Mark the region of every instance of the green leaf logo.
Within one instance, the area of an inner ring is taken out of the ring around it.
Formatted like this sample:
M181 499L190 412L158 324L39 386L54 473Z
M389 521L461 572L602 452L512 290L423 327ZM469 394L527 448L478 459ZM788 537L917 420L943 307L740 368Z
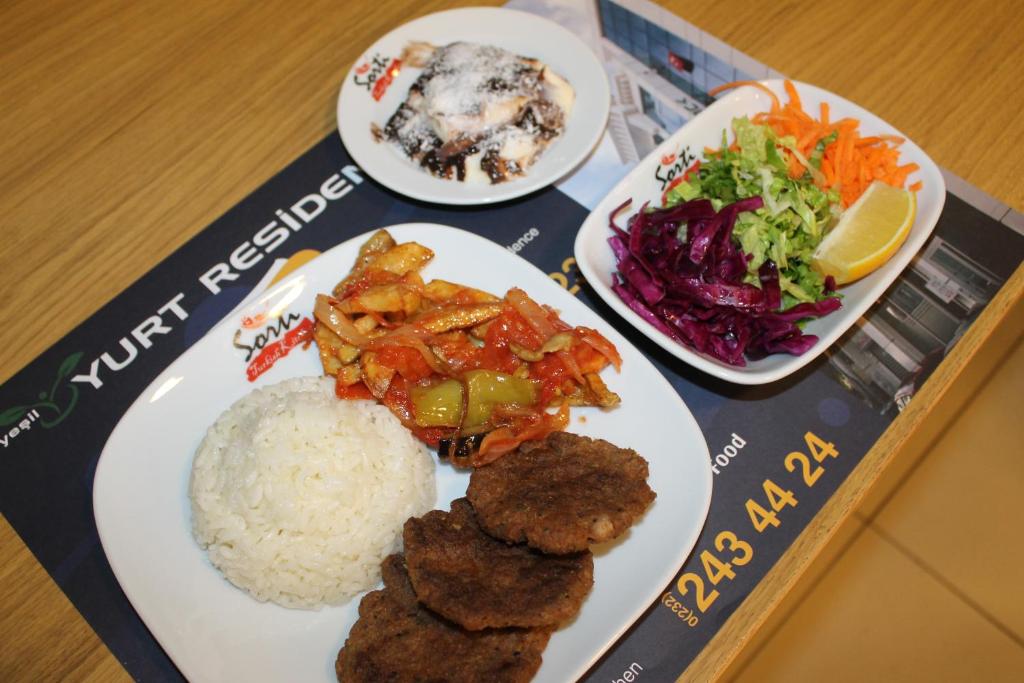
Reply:
M46 428L50 428L62 422L70 413L77 403L79 393L78 388L72 384L64 382L74 371L82 357L83 353L79 351L71 354L63 360L59 367L53 384L48 392L40 392L38 401L30 405L13 407L0 412L0 427L14 424L31 411L39 410L48 415L49 419L44 418L40 419L40 425ZM62 394L66 403L62 406L57 394Z
M21 419L29 410L29 407L25 406L20 406L8 409L0 413L0 426L6 426L14 423Z
M66 358L62 363L58 371L58 380L62 379L70 375L74 370L83 354L82 352L75 352Z

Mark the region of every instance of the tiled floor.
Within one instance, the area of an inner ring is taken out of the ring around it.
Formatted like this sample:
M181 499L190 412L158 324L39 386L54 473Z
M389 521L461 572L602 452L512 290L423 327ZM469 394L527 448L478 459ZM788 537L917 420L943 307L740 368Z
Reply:
M1024 341L1024 304L1019 302L997 334L983 347L970 375L957 381L971 396L947 395L860 508L840 530L777 611L729 669L723 679L747 683L773 681L1019 681L1024 680L1024 464Z

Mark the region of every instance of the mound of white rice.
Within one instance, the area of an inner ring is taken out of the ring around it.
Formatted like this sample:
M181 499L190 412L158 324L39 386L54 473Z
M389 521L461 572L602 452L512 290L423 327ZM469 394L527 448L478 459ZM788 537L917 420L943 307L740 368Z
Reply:
M433 460L425 449L386 408L369 401L337 400L331 379L310 377L289 380L251 392L221 415L207 433L194 458L190 486L193 534L214 565L234 584L258 599L296 608L316 608L345 601L379 582L381 560L399 548L403 523L433 508L436 496Z

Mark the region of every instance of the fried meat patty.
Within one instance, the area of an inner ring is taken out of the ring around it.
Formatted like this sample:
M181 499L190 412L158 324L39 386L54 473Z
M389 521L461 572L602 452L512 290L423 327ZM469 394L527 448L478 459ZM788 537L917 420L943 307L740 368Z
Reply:
M543 651L551 634L550 629L495 629L468 631L436 615L419 604L401 555L392 555L381 564L385 588L365 595L359 606L359 616L337 658L335 667L338 680L344 683L355 683L447 681L473 683L480 681L525 682L531 679L541 664Z
M627 530L655 499L655 494L647 484L648 462L633 450L620 448L606 441L555 431L544 440L523 442L517 450L489 464L473 469L467 493L481 527L489 535L514 543L523 542L546 553L569 553L587 549L590 544L614 539Z
M468 500L462 498L452 502L450 513L436 510L406 521L403 535L407 565L412 585L419 600L432 610L468 629L547 626L562 623L576 614L593 583L593 557L589 551L561 556L545 555L522 545L510 545L487 535L480 529Z

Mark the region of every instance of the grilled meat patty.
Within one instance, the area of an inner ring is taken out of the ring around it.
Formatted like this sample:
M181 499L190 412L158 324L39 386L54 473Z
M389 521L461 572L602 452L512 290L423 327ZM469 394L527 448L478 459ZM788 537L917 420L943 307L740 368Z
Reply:
M655 498L655 494L647 484L648 464L636 451L617 447L607 441L556 431L543 440L524 442L517 450L494 462L473 470L467 494L482 529L490 535L513 543L523 542L546 553L567 553L585 550L590 544L614 539L625 531L640 517Z
M576 614L593 583L593 557L589 551L562 556L546 555L522 545L510 545L487 535L479 528L470 503L464 498L453 501L450 512L432 511L419 518L411 518L404 526L405 552L410 578L418 599L432 610L468 629L475 630L487 628L553 626L568 620Z
M335 666L338 680L344 683L355 683L448 681L470 683L489 681L516 683L529 681L540 666L543 652L551 633L550 629L494 629L468 631L436 615L418 603L402 555L391 555L381 564L385 588L366 594L359 605L359 616L337 658Z

